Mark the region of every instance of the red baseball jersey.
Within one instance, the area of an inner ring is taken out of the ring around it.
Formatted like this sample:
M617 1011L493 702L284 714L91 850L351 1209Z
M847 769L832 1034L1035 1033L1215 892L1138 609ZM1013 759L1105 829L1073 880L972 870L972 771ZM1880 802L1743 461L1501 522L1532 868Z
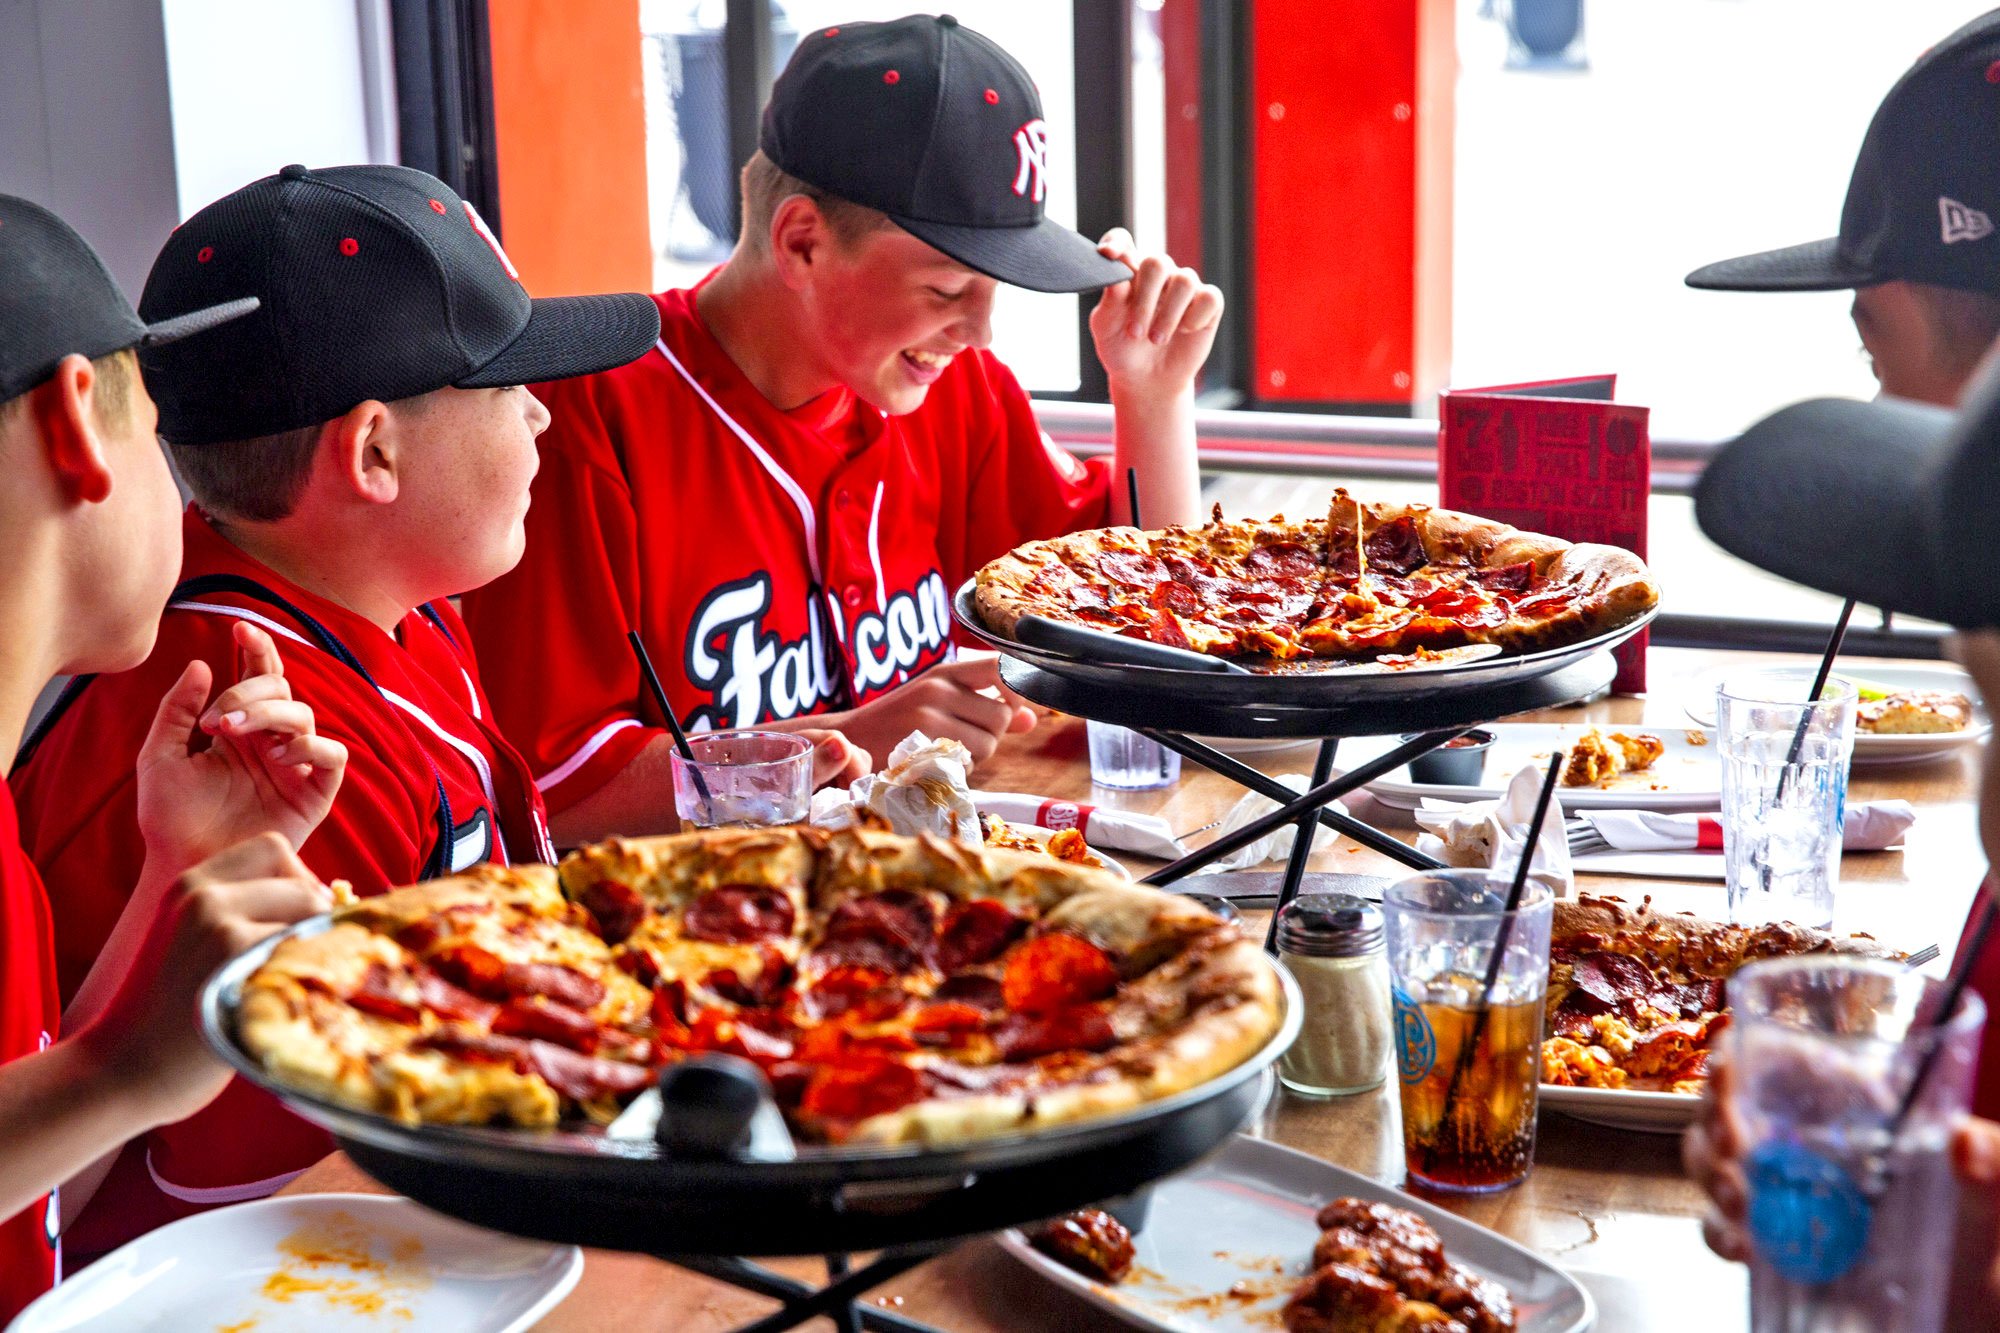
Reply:
M65 695L12 777L28 850L47 881L60 887L53 904L57 971L63 996L72 995L103 946L139 876L145 853L136 825L134 760L162 696L191 658L206 660L220 683L236 680L235 621L249 619L273 635L293 696L312 706L317 730L346 744L350 761L332 811L300 851L303 861L324 880L343 878L365 895L478 863L553 859L541 805L526 765L493 727L467 631L448 604L429 605L404 617L393 636L359 615L292 583L226 541L191 507L185 518L182 580L164 616L153 655L134 671L91 679ZM212 1206L266 1195L331 1149L329 1138L250 1085L238 1084L190 1120L154 1131L128 1148L68 1238L78 1256L102 1252L169 1220Z
M680 720L691 729L734 727L840 709L881 694L952 655L951 593L975 568L1023 541L1108 522L1108 463L1082 464L1041 432L1028 397L1005 366L984 350L959 353L914 413L889 418L842 387L790 412L775 408L731 361L695 312L695 288L661 293L662 340L645 358L606 373L537 387L554 419L541 440L524 558L513 572L463 598L463 611L487 662L487 683L503 729L527 756L550 807L562 810L596 791L650 741L663 720L643 686L625 634L639 629Z
M54 1039L60 1014L53 955L49 905L39 874L21 846L14 802L8 789L0 786L0 1065L43 1049ZM57 1197L52 1193L0 1224L0 1323L4 1323L54 1283L57 1269Z
M1973 964L1969 980L1970 988L1980 995L1987 1008L1988 1015L1979 1053L1971 1110L1973 1114L1992 1120L2000 1120L2000 923L1995 924ZM1990 875L1976 893L1957 952L1961 953L1971 942L1970 933L1995 887ZM1952 967L1960 967L1960 959L1954 955Z

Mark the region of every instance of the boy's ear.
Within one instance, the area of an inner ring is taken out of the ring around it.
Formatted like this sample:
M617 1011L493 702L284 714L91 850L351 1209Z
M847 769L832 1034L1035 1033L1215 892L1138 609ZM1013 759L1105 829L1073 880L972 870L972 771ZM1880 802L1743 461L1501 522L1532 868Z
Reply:
M30 391L30 408L52 472L66 499L74 503L101 503L110 495L113 479L102 436L98 429L94 400L99 387L95 368L89 359L77 353L64 357L50 380Z
M780 202L772 217L769 249L774 263L787 286L797 289L807 281L815 262L821 258L832 237L823 215L813 201L802 195L793 195Z
M383 402L368 399L322 428L328 435L321 441L322 465L331 468L344 488L358 498L369 503L391 503L397 498L402 460L393 416Z

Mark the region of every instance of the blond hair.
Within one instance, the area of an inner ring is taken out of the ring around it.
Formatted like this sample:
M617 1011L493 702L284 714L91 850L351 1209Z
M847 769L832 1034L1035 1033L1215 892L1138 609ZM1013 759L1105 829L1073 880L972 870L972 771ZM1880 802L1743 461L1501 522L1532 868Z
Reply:
M128 347L91 360L94 373L93 409L98 425L107 430L120 427L127 423L133 407L133 385L140 380L140 372L135 351ZM0 404L0 423L24 409L31 389Z
M768 247L771 222L779 206L790 197L803 196L814 204L841 245L851 245L867 233L889 225L889 218L880 211L847 200L786 173L758 149L746 164L740 176L742 221L741 240L755 253L763 253Z

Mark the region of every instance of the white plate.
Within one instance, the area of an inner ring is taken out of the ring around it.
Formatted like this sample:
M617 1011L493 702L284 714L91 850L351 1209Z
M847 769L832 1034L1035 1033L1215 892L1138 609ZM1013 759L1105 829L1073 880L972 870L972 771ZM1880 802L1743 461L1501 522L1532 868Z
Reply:
M1620 775L1607 787L1559 787L1556 792L1566 813L1584 809L1638 809L1658 811L1715 811L1720 807L1720 769L1712 734L1685 727L1612 724L1497 724L1483 728L1496 737L1487 752L1481 781L1475 785L1413 783L1406 767L1398 767L1365 788L1383 804L1416 810L1425 798L1456 802L1496 800L1503 796L1505 784L1525 765L1545 769L1555 748L1566 748L1587 731L1657 734L1666 746L1663 756L1644 772ZM1337 757L1342 766L1353 767L1400 744L1398 736L1357 738L1343 743Z
M240 1327L260 1333L353 1329L451 1330L455 1333L510 1333L530 1327L574 1288L585 1262L579 1248L503 1236L429 1211L406 1199L380 1195L332 1194L270 1198L209 1211L162 1227L112 1253L31 1304L9 1327L8 1333L38 1333L115 1327L123 1333Z
M1516 1307L1519 1333L1580 1333L1594 1324L1596 1312L1591 1296L1564 1271L1524 1247L1439 1208L1320 1159L1270 1142L1237 1135L1204 1162L1155 1185L1146 1224L1134 1238L1137 1257L1134 1274L1114 1287L1088 1279L1034 1250L1018 1229L1001 1233L1002 1247L1040 1273L1136 1327L1173 1333L1270 1333L1290 1292L1305 1272L1320 1232L1314 1221L1318 1208L1336 1197L1355 1196L1387 1202L1422 1216L1439 1232L1450 1258L1508 1287ZM1255 1300L1226 1295L1238 1285Z
M1203 742L1228 755L1235 757L1261 756L1318 745L1319 741L1314 738L1290 738L1284 737L1248 738L1190 735L1189 739Z
M1956 691L1973 700L1972 721L1965 731L1947 733L1884 735L1856 732L1853 759L1858 765L1886 765L1923 762L1951 755L1986 738L1992 730L1992 716L1969 675L1955 666L1869 666L1851 673L1858 679L1899 689ZM1716 712L1715 689L1723 677L1718 673L1700 679L1685 707L1690 717L1712 728ZM1843 674L1837 663L1834 674Z
M1658 1091L1589 1088L1541 1084L1539 1092L1540 1105L1587 1122L1617 1128L1658 1133L1679 1134L1693 1120L1701 1102L1699 1095Z
M1088 864L1100 869L1109 871L1129 880L1132 876L1129 868L1093 847L1086 847L1089 857ZM1056 831L1035 825L1007 821L1012 831L1046 846Z

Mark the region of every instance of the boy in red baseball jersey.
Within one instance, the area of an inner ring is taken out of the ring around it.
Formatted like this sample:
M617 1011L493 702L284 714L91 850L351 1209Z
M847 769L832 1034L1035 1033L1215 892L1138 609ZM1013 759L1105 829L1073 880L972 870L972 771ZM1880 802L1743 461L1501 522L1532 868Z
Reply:
M522 384L616 366L653 344L658 319L642 295L532 300L478 215L435 177L400 167L287 168L197 211L166 241L140 304L149 319L230 299L257 298L254 314L140 358L166 440L195 501L182 518L183 559L152 656L135 670L79 682L59 699L12 778L30 855L52 885L58 982L68 998L103 945L140 857L129 757L139 750L151 700L190 657L224 670L244 625L269 634L292 688L352 755L341 797L300 855L324 880L347 879L363 894L492 861L550 860L552 851L534 781L493 726L466 631L446 599L507 569L519 555L537 435L549 414ZM202 1208L267 1194L329 1150L331 1140L249 1085L235 1082L211 1108L131 1143L68 1239L79 1256L105 1251L152 1227Z
M660 294L660 344L632 365L555 388L523 563L464 602L502 727L525 751L564 841L660 827L672 820L666 735L622 641L631 627L644 634L678 716L690 727L789 726L816 715L880 758L911 729L959 738L983 759L1002 735L1032 725L1033 714L1001 695L991 659L953 661L950 591L976 567L1024 540L1125 519L1123 471L1135 468L1147 524L1199 521L1191 390L1221 317L1221 294L1163 258L1136 259L1122 230L1095 246L1045 217L1046 137L1034 83L1004 50L943 16L829 27L806 37L776 84L743 185L743 232L729 261L695 288ZM1001 281L1045 292L1107 289L1090 321L1115 408L1115 462L1083 465L1046 439L1015 377L988 352L992 300ZM528 635L534 654L506 651Z
M60 1013L51 950L48 895L21 846L12 796L0 786L0 1323L56 1281L61 1218L56 1187L73 1209L82 1205L116 1149L133 1134L192 1113L224 1087L227 1071L207 1053L192 1020L197 993L214 968L273 929L327 907L331 898L293 854L323 816L339 786L345 755L338 743L314 734L311 712L290 696L267 637L251 629L239 637L245 675L210 704L211 667L187 662L149 712L152 724L138 756L136 817L145 847L143 863L123 885L133 900L78 1004ZM153 434L155 413L131 349L190 335L246 313L254 301L189 311L175 320L143 324L82 238L43 208L0 195L0 476L0 529L9 535L0 552L0 769L11 764L37 693L53 674L123 669L146 657L178 556L177 495ZM202 845L225 848L196 866ZM189 751L198 730L206 748Z

